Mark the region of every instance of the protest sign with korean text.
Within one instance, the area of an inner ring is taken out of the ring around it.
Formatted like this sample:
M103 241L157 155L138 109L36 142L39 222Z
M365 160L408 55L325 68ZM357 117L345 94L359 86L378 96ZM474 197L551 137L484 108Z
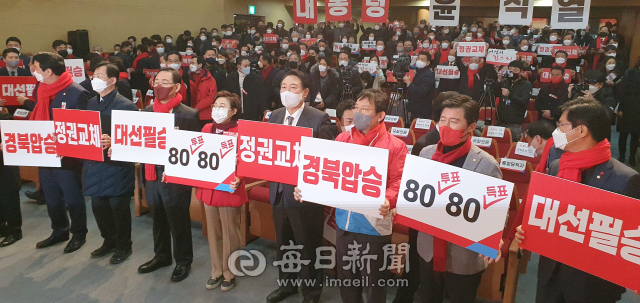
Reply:
M383 23L387 22L389 9L389 0L362 0L362 13L361 18L363 23L364 22Z
M496 259L513 189L513 184L509 182L486 175L412 155L407 155L398 197L396 222L445 240L492 258Z
M365 40L367 41L362 41L362 49L365 50L375 50L376 48L376 41L371 41Z
M456 49L456 55L460 57L485 57L486 45L484 42L459 42Z
M303 137L301 147L301 163L298 174L297 186L300 190L304 200L337 208L348 210L375 217L380 217L378 208L385 203L389 151L385 149L307 137Z
M2 140L3 157L4 165L15 166L59 167L61 167L60 159L57 155L54 133L54 121L38 121L22 120L18 121L6 120L1 120L0 125Z
M192 57L193 59L193 55L182 55L182 62L181 66L184 67L189 67L191 63Z
M301 44L304 44L308 46L311 46L317 42L317 38L301 38L300 41Z
M517 52L517 55L521 61L523 61L527 62L531 65L533 65L535 59L536 61L537 55L538 54L531 52Z
M542 56L550 56L552 55L553 47L557 45L553 44L537 44L537 55Z
M560 50L565 51L568 55L567 59L578 59L580 54L580 47L576 46L554 46L551 51L551 55L554 57L556 52Z
M111 124L111 145L112 153L111 160L129 162L163 165L167 162L166 142L167 132L173 130L175 124L174 115L169 113L140 112L132 111L113 110Z
M35 87L38 82L35 77L0 76L0 81L0 100L6 100L6 106L15 106L20 105L17 101L18 97L22 96L33 100L33 96L35 92Z
M546 83L551 82L551 69L549 68L543 68L539 70L540 80L541 83ZM565 74L564 72L563 79L564 79L566 83L571 83L571 77L572 79L571 70L569 69L565 69Z
M305 24L317 24L317 0L293 0L293 19L294 23Z
M227 49L231 48L236 49L239 42L238 40L232 39L222 39L221 42L220 49Z
M167 182L193 186L231 192L230 184L235 180L237 140L236 134L216 134L179 130L172 130L167 133L167 145L165 153L166 161L164 165Z
M460 72L457 66L437 66L435 70L435 78L438 79L459 79L460 77Z
M456 26L459 24L460 4L461 0L430 0L429 17L429 24L433 26Z
M530 25L532 22L532 16L534 5L534 0L500 0L499 20L500 24L507 25Z
M601 189L539 173L534 173L530 182L522 227L525 232L525 239L520 247L531 251L625 287L636 290L640 288L640 217L636 214L640 213L640 201ZM590 178L592 184L606 184L609 173Z
M552 0L552 7L550 25L554 30L559 29L583 29L587 27L589 19L590 9L590 4L591 0L572 1L562 0Z
M333 50L335 53L339 53L343 47L348 47L351 49L351 53L354 54L358 53L359 49L359 44L341 43L334 43L333 46Z
M338 21L349 21L351 17L351 0L325 0L325 17L327 22Z
M277 44L278 42L278 36L275 34L264 34L263 37L263 42L266 44Z
M366 71L372 74L376 72L377 68L377 65L369 63L358 63L357 66L359 73L362 73Z
M91 160L102 162L104 159L104 154L101 143L102 132L101 127L100 112L96 111L80 110L63 109L53 108L53 119L55 127L55 133L57 140L56 144L57 154L60 156Z
M298 179L298 171L300 152L300 143L302 137L313 137L313 130L310 128L291 126L274 123L267 123L244 120L239 120L238 152L240 156L238 160L237 175L244 177L248 177L295 185Z
M85 74L84 63L82 59L64 59L65 65L66 70L70 73L75 83L80 83L84 81L86 79Z
M496 65L509 65L509 63L517 59L517 51L509 49L504 50L494 49L489 49L487 54L486 61L488 63Z
M143 74L144 72L145 77L150 78L154 78L157 74L159 71L159 69L143 69Z

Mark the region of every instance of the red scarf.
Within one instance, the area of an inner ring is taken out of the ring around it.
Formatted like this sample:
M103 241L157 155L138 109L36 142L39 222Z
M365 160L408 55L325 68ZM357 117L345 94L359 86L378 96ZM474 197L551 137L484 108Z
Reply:
M475 75L478 73L479 69L479 68L475 70L471 70L470 68L467 69L468 83L468 88L471 89L474 87L475 79Z
M355 144L367 146L372 146L378 138L379 140L387 131L384 123L381 123L369 132L365 134L362 133L356 129L352 127L351 134L354 145Z
M51 101L55 98L58 93L72 84L73 80L70 73L64 72L54 83L50 84L41 83L38 88L37 93L37 102L34 109L30 119L32 120L45 121L49 121L50 117L49 110Z
M379 56L384 56L384 52L386 51L382 50L384 51L377 51L376 49L376 56L381 57Z
M136 57L132 65L133 69L137 69L137 65L138 61L144 58L148 58L149 57L149 53L145 52L146 53L142 53Z
M610 145L609 141L605 139L592 148L582 151L573 153L571 152L565 152L560 158L559 169L557 177L576 182L581 182L581 175L584 170L609 161L611 157Z
M119 79L128 79L128 77L129 77L127 72L120 72L119 75Z
M269 74L273 68L274 66L270 64L268 68L263 70L262 72L262 76L263 82L264 82L266 78Z
M550 151L550 150L554 144L554 142L553 138L549 138L547 141L542 155L540 161L535 169L535 171L541 173L546 174L546 166L548 159Z
M447 62L448 62L448 57L450 49L451 48L447 48L447 50L443 50L442 47L439 52L440 52L440 60L439 64L441 64Z
M155 98L153 104L153 111L160 113L169 113L170 110L174 108L180 104L182 100L182 96L177 92L176 96L171 99L164 105ZM151 164L145 164L145 179L148 181L156 181L157 177L156 166Z
M566 68L567 64L566 60L565 63L561 65L559 65L556 63L555 62L552 66L554 67L559 66L563 68Z
M444 145L440 142L438 142L436 151L433 155L431 159L432 160L447 164L450 164L469 153L471 146L471 136L469 135L468 139L463 145L456 149L447 153L444 153ZM447 241L437 237L433 237L433 271L443 272L446 271L447 249Z

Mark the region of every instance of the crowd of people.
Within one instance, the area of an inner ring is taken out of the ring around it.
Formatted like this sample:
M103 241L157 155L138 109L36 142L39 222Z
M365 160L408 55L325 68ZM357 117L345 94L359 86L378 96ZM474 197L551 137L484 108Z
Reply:
M312 128L314 137L390 150L385 201L379 208L382 219L336 209L338 274L339 279L386 278L390 272L344 270L342 258L352 242L370 243L371 252L379 257L373 267L381 267L384 245L389 244L407 146L388 132L383 120L393 111L410 119L427 118L437 123L437 129L416 140L412 154L498 178L503 177L496 159L470 142L476 131L481 106L498 109L493 123L510 129L514 142L523 138L541 161L537 171L640 199L640 174L621 163L626 162L627 138L631 137L628 164L635 167L640 129L640 62L628 69L624 37L617 34L617 24L608 23L597 29L556 30L549 27L513 26L478 21L454 27L435 27L422 20L413 27L400 20L366 27L355 19L344 22L297 25L287 29L283 21L251 24L241 29L230 23L214 29L201 28L194 36L188 29L176 37L156 34L139 39L131 35L107 54L99 44L85 57L87 78L77 85L66 70L64 60L74 58L73 46L62 40L53 41L51 49L28 56L21 52L22 42L16 37L8 38L1 63L0 76L34 76L39 82L32 98L18 97L19 107L32 111L31 120L52 120L52 108L99 110L102 119L104 163L63 157L61 168L39 168L41 188L27 195L47 206L53 234L35 245L40 250L69 240L63 252L72 254L86 243L87 225L85 197L91 197L91 207L104 244L91 253L92 259L111 255L111 264L124 263L132 253L130 202L134 192L135 164L110 160L112 110L138 111L132 90L153 91L153 103L143 108L145 112L173 113L176 129L217 134L238 134L238 119L260 121L271 111L267 122ZM481 278L491 259L431 235L410 229L410 264L419 266L402 274L410 283L398 290L394 302L413 302L417 290L424 302L442 302L446 296L454 303L474 302ZM192 187L165 182L164 166L141 164L146 197L153 214L154 258L137 268L142 275L176 263L171 280L177 282L188 277L194 259L189 209ZM211 276L205 288L230 291L237 284L228 262L230 254L241 247L240 222L241 208L248 200L243 176L237 176L231 185L233 193L198 187L196 197L204 204L211 257ZM314 268L316 250L323 242L324 206L303 201L303 193L293 185L270 182L270 195L278 247L292 243L303 245L302 257L312 261L298 274L280 271L279 279L322 280L323 271ZM595 276L541 256L536 302L616 302L626 289ZM0 248L22 240L18 167L0 165ZM484 57L460 57L456 50L460 42L484 42L488 49L515 49L519 58L506 65L487 64ZM370 285L358 287L340 286L342 302L363 302L363 291L368 302L386 302L386 287ZM584 47L577 59L561 49L552 55L534 56L538 44ZM524 241L520 212L505 232L504 247L512 240ZM267 302L278 302L298 293L292 284L280 287L267 296ZM610 143L612 122L620 134L620 161L611 158ZM302 286L303 302L319 302L322 286ZM601 185L591 178L606 166L616 170L616 177ZM457 66L460 78L436 78L436 69L443 66ZM523 127L529 103L534 98L537 120ZM346 45L375 40L376 50L356 50ZM0 119L11 119L18 106L9 107L9 113L0 113ZM326 109L335 109L339 127L332 123ZM399 103L389 98L400 89L405 92ZM542 68L550 68L550 82L543 81ZM265 36L277 35L276 43L265 43ZM360 72L358 63L364 63L373 68ZM333 52L335 43L344 43L337 52Z

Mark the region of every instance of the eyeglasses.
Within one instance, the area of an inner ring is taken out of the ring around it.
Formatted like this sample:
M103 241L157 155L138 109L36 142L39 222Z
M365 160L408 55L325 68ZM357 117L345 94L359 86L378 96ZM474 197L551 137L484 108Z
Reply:
M160 81L157 80L153 82L153 87L157 87L159 85L165 86L170 85L175 83L172 82L167 81L169 80L164 80Z
M557 122L556 123L557 128L559 128L566 125L571 125L571 123L560 123L559 121Z
M375 109L371 109L359 107L354 107L354 112L365 113L373 110Z

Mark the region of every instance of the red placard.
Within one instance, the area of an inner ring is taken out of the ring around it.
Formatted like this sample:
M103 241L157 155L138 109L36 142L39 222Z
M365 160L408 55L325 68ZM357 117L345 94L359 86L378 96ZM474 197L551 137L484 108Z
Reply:
M277 44L278 42L278 36L275 34L264 34L263 37L263 42L266 44Z
M521 61L525 61L529 63L531 65L533 65L535 59L536 61L537 59L537 54L532 52L519 52L518 51L517 56Z
M53 113L55 132L57 139L56 143L57 155L62 156L103 162L103 150L101 144L102 131L101 131L100 112L94 111L63 109L58 109L54 108Z
M640 201L607 191L538 173L534 173L529 187L522 228L525 232L525 239L520 247L534 252L625 287L636 290L640 289L640 219L637 215L640 211Z
M317 42L317 38L302 38L301 40L300 38L300 43L305 44L308 46L311 46Z
M551 55L555 56L555 54L558 50L562 50L566 52L568 55L568 59L575 59L579 58L580 52L580 48L577 46L554 46L551 51Z
M326 21L346 21L350 20L351 16L351 0L325 0L325 7Z
M150 79L155 77L158 74L159 70L160 69L143 69L143 72L146 77Z
M193 55L183 55L182 58L182 62L181 66L184 67L189 67L192 59Z
M551 77L550 72L551 74L551 68L542 68L544 69L540 69L540 82L542 83L546 83L551 82ZM571 77L572 79L571 70L569 69L565 69L564 79L566 83L571 83Z
M317 0L293 0L293 17L294 23L305 24L317 24Z
M17 101L17 96L23 96L32 99L35 88L38 82L35 77L18 77L4 76L0 78L0 100L6 100L6 106L16 105L20 105Z
M363 22L386 23L388 18L389 4L389 0L363 0L362 9L362 14L361 18Z
M240 176L254 178L295 185L298 179L298 166L301 136L313 137L313 130L309 128L290 126L279 124L240 120L239 125L238 150L239 155L238 159L237 174Z
M231 48L237 48L239 41L234 39L222 39L220 48L226 49Z

